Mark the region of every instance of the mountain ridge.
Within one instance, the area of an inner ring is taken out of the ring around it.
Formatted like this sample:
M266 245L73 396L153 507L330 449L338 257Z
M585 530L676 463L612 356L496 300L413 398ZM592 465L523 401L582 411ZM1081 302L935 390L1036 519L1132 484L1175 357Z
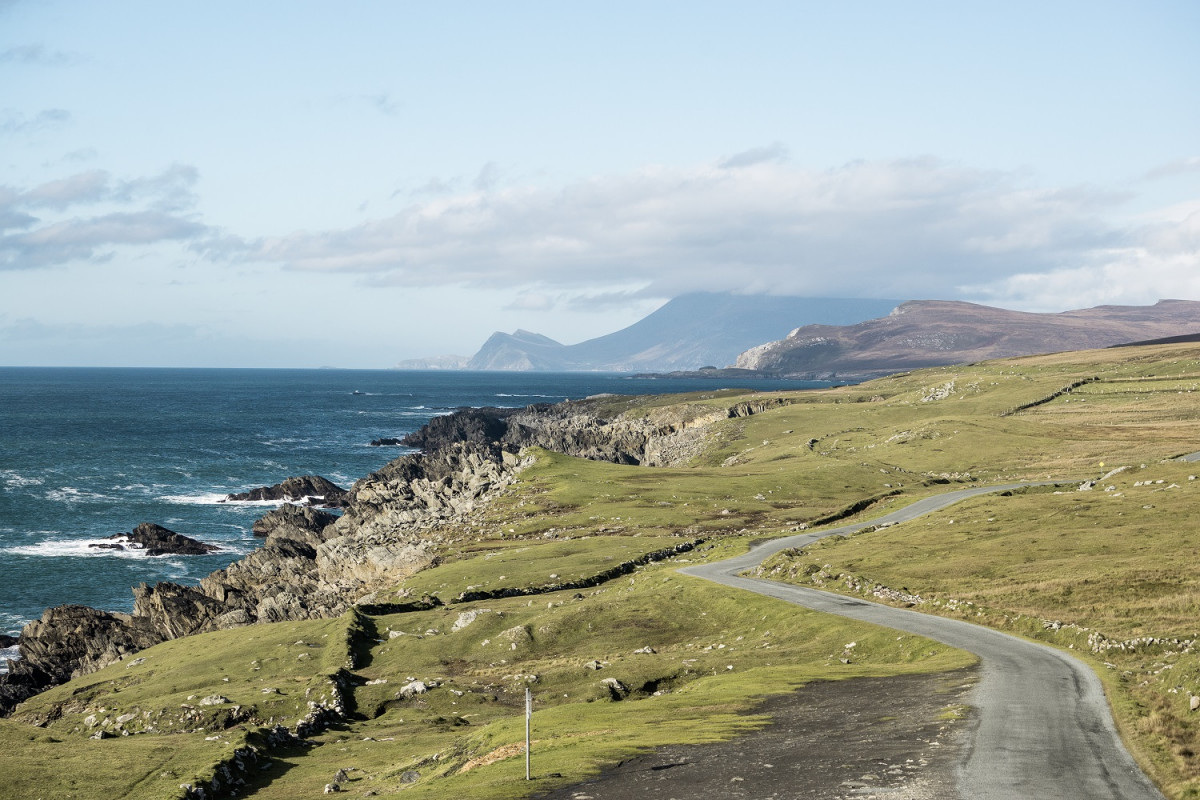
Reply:
M676 297L641 320L621 330L572 345L564 345L548 337L524 330L494 333L464 367L471 370L598 371L620 372L693 370L708 366L729 366L744 349L784 335L801 322L848 325L891 310L898 301L886 299L806 298L798 297L695 292Z
M752 347L738 356L736 367L792 376L866 378L913 369L1059 351L1095 349L1138 341L1152 340L1200 331L1200 301L1163 299L1150 306L1103 306L1052 313L1014 311L960 301L918 300L901 303L887 316L847 326L807 325L793 330L786 338Z

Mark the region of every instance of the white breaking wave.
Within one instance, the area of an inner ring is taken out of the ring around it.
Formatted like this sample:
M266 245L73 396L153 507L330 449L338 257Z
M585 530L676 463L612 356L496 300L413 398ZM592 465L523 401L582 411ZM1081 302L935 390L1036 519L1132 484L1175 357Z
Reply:
M305 501L261 500L230 500L228 493L203 493L196 495L165 495L157 497L160 501L185 505L217 505L235 507L253 507L276 508L286 504L302 505Z
M103 538L95 539L50 539L27 545L18 545L0 549L0 553L42 557L108 557L131 558L154 558L171 559L177 557L172 555L150 556L139 544L130 544L126 538L111 539ZM113 544L121 545L121 549L113 548Z
M247 500L228 500L228 493L204 493L196 495L164 495L156 498L161 501L185 505L215 505L276 507L282 504L282 501L266 500L257 501Z
M9 612L0 611L0 633L7 633L11 635L16 635L31 619L18 616Z
M18 647L14 646L9 648L0 648L0 674L6 674L8 671L7 660L18 660L19 656L19 651Z
M527 398L561 399L564 396L560 395L532 394L497 393L495 397Z
M41 485L45 482L40 478L30 477L24 476L14 470L0 470L0 477L7 488L17 488L31 486Z
M231 504L226 500L228 493L203 493L196 495L161 495L157 499L164 502L187 505L206 505Z
M88 490L84 490L73 487L64 487L60 489L52 489L46 492L45 498L50 501L71 503L111 499L106 495Z

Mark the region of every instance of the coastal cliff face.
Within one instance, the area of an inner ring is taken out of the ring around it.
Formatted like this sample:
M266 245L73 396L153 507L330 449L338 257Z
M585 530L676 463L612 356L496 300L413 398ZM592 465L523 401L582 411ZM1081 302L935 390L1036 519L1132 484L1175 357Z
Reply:
M334 617L356 604L376 602L376 594L436 562L439 544L514 481L522 468L532 462L525 449L537 447L595 460L656 466L686 463L703 449L706 426L729 416L749 413L754 409L680 405L632 415L603 411L613 405L597 399L519 409L471 409L440 417L404 441L423 451L396 459L353 485L340 501L345 507L341 517L309 507L284 505L256 521L253 532L266 538L261 548L190 587L168 582L135 587L133 614L115 614L81 606L52 607L23 631L18 642L21 657L0 680L0 715L45 688L94 671L151 645L188 635L256 623Z

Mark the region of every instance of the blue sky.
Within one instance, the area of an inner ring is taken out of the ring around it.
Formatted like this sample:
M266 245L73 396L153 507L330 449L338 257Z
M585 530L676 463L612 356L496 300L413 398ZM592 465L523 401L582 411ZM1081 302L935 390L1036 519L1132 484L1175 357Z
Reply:
M815 296L962 299L1039 312L1200 296L1200 6L1193 2L802 2L357 2L79 2L0 0L0 364L386 367L408 357L474 352L492 331L527 328L569 344L624 327L682 291L729 290Z

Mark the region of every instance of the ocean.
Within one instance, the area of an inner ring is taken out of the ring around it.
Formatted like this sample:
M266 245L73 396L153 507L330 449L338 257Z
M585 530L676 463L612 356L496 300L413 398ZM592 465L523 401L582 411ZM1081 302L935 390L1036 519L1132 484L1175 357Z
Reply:
M344 487L409 450L403 447L370 447L372 439L404 436L437 415L467 406L517 407L605 393L650 394L742 387L759 389L812 388L827 383L716 379L643 378L607 373L525 373L353 370L0 368L0 631L14 634L49 606L78 603L112 611L131 611L133 585L166 581L192 584L261 544L251 533L252 522L276 504L222 502L226 495L276 483L289 476L318 474ZM107 537L131 531L140 522L152 522L222 548L206 556L172 557L89 547ZM0 669L16 654L0 650Z

